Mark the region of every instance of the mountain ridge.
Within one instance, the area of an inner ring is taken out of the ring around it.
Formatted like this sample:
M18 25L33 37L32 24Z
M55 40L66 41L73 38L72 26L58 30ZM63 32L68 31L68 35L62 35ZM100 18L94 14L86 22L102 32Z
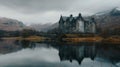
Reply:
M0 17L0 30L9 31L16 31L21 30L26 26L23 24L24 23L15 19L8 18L4 17Z
M97 27L101 29L102 33L103 32L107 31L105 32L115 33L115 31L117 30L116 34L117 33L118 34L120 34L120 10L119 10L116 8L115 8L110 11L104 14L98 15L94 14L96 15L94 15L90 17L94 17L96 22L97 22Z

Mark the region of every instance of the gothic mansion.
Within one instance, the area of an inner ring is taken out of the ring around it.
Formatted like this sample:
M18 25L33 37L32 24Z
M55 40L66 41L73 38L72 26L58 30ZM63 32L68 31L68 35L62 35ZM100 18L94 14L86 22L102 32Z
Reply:
M71 14L70 17L62 16L60 17L59 24L59 29L62 31L60 32L67 33L95 33L96 31L96 23L94 19L95 18L88 19L84 19L81 15L80 13L77 17L73 17Z

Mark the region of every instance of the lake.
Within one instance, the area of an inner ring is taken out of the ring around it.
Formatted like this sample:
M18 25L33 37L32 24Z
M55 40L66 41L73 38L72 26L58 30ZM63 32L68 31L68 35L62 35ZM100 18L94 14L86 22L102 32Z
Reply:
M120 45L112 44L95 43L89 42L91 43L69 43L47 42L41 42L37 43L28 41L22 41L14 40L10 39L12 40L0 40L0 67L120 67Z

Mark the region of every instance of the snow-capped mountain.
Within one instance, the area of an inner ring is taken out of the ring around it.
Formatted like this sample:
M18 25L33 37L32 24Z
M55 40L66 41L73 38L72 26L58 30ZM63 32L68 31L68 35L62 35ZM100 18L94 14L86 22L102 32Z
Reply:
M108 15L117 14L115 15L120 15L120 8L117 7L117 8L110 9L105 11L99 12L93 15L95 16Z
M108 30L112 32L116 30L119 31L120 31L119 28L120 30L120 8L115 8L111 10L110 10L97 13L91 17L94 17L97 23L97 25L100 29L101 28L102 31L105 30L103 31Z
M120 8L115 8L113 9L112 9L105 11L97 13L91 16L85 17L83 18L89 18L94 17L97 24L98 29L99 28L103 31L109 30L109 31L113 32L117 30L118 33L120 30L119 31L120 27ZM44 25L38 24L32 24L31 27L38 31L45 31L43 32L48 31L59 27L57 26L59 25L58 22L54 24L48 24L50 23L46 24L42 24Z

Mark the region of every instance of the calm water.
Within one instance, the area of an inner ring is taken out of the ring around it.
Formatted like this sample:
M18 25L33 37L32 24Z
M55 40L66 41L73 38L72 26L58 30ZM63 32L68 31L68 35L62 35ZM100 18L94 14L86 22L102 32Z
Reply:
M92 43L76 43L78 44L70 43L46 43L48 42L40 43L36 43L27 41L23 41L7 40L1 40L0 43L0 67L120 67L120 45L110 44Z

